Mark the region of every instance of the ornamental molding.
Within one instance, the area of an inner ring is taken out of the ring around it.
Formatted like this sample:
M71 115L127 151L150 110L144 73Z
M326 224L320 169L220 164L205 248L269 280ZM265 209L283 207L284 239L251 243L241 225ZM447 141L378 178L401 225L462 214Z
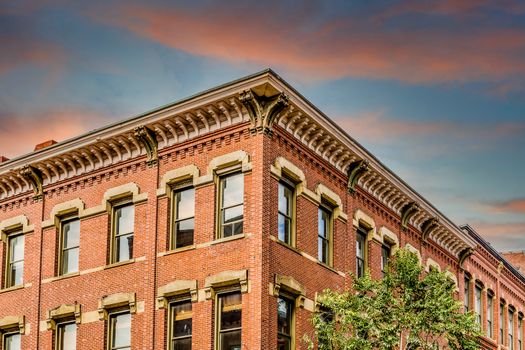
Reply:
M278 131L290 134L299 142L330 164L343 176L347 176L349 192L362 191L369 194L399 217L403 216L402 210L408 204L414 202L419 204L420 210L404 218L407 224L422 231L422 224L432 218L438 218L440 223L427 236L457 259L466 248L474 248L476 243L470 235L464 232L353 139L343 130L271 70L267 70L132 118L0 164L0 202L4 202L33 190L36 196L43 194L47 186L123 162L143 157L149 164L154 163L159 154L165 149L230 126L247 124L254 133L262 132L270 135ZM20 170L29 164L32 170Z

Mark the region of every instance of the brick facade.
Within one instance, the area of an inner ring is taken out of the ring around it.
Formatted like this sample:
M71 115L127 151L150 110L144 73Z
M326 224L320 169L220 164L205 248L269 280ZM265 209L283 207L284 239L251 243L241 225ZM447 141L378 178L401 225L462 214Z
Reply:
M242 291L242 349L275 349L277 342L277 296L282 294L295 300L294 327L295 349L305 349L301 337L312 332L309 320L315 308L316 295L326 288L343 289L350 285L349 271L356 271L356 230L359 225L367 230L367 267L375 279L381 276L381 245L385 243L418 250L423 265L447 269L458 284L458 298L464 301L465 273L470 275L471 305L475 305L475 283L482 289L482 328L487 329L487 292L493 293L493 336L483 340L485 349L508 349L508 309L514 309L514 349L518 349L518 319L525 310L525 279L498 255L467 226L461 231L475 243L470 253L459 257L436 239L423 239L421 227L412 223L402 229L402 217L360 184L353 195L348 190L349 175L335 166L328 157L317 152L282 123L273 125L270 133L252 128L258 123L249 119L247 110L238 108L241 121L218 127L174 143L165 142L154 159L144 151L112 163L77 172L70 164L66 174L45 182L41 197L28 190L17 193L13 190L0 198L0 225L4 243L0 245L3 278L6 270L7 241L11 228L22 229L25 239L23 285L0 290L0 332L13 327L22 331L22 349L54 350L56 338L50 311L64 305L63 310L77 310L77 350L107 349L108 324L106 312L114 307L131 311L131 349L167 349L168 311L165 303L175 294L191 298L193 317L192 349L216 349L215 294L227 289ZM214 166L234 167L243 173L244 180L243 234L225 238L216 237L217 185ZM165 177L178 169L193 169L189 177L195 189L195 221L194 244L185 248L169 250L169 237L172 224L170 186ZM122 194L135 205L133 259L122 263L110 264L111 205ZM79 273L58 277L59 222L61 212L70 212L80 218ZM295 243L292 247L279 241L277 216L279 173L291 175L298 169L303 173L296 178ZM318 262L318 208L326 199L332 207L332 265ZM505 300L504 340L499 338L499 300ZM278 79L270 72L260 76L265 79ZM195 98L197 107L205 108L205 103ZM8 162L0 167L0 173L11 166ZM287 164L277 164L280 158Z

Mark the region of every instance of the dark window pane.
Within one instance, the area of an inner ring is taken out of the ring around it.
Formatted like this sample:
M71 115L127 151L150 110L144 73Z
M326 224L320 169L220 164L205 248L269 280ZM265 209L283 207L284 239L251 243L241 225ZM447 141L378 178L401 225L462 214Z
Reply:
M241 328L242 304L241 293L231 293L231 294L220 295L221 301L221 315L220 320L221 330L225 330L235 328Z
M235 331L231 331L226 333L221 333L220 338L220 349L223 350L241 350L241 333L240 329Z
M291 350L291 340L285 336L279 335L278 338L277 345L277 349L280 350Z
M182 220L176 223L176 248L187 246L193 244L194 234L194 218Z
M288 335L292 334L291 333L292 306L291 302L287 299L282 298L278 298L278 333Z
M190 301L186 302L178 303L172 305L173 334L173 338L175 338L192 335L192 305Z
M190 338L185 338L183 339L179 339L173 340L172 345L172 350L191 350L192 348L192 339Z
M116 256L117 262L129 260L133 257L133 234L129 234L131 235L127 235L116 237Z

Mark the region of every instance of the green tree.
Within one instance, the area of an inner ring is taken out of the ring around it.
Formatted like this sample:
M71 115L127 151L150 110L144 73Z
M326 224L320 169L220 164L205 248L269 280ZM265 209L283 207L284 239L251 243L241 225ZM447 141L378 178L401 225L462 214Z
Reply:
M425 274L416 254L405 249L399 249L391 261L386 274L382 280L372 280L369 275L361 278L353 278L353 289L341 292L326 290L319 296L319 311L313 315L314 335L304 337L310 349L314 349L314 342L312 338L317 339L319 350L434 350L438 349L467 350L479 349L478 339L481 334L473 312L463 313L462 303L454 299L455 285L445 274L434 269Z

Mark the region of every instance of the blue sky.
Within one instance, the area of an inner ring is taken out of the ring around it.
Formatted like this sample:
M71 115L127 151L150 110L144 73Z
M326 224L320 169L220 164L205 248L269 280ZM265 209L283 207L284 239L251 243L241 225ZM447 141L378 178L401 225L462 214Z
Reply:
M417 190L457 223L470 223L499 250L525 250L525 188L523 181L525 170L525 4L519 1L463 0L344 2L303 1L233 2L195 1L191 5L175 1L95 1L48 1L8 1L0 4L0 38L3 44L0 60L0 154L10 158L32 151L35 144L51 138L59 141L114 121L120 120L265 68L271 67Z

